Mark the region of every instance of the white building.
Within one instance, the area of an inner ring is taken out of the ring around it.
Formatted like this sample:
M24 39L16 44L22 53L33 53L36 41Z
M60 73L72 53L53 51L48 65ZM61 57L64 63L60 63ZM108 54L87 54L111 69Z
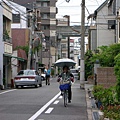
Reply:
M119 29L118 26L117 21L118 23L117 14L119 10L120 4L120 0L107 0L102 4L95 10L94 14L92 14L88 17L91 18L97 22L94 25L94 27L92 23L91 22L92 26L90 27L89 40L89 49L91 50L95 50L100 46L108 46L115 43L118 43L118 36L119 38L118 33Z
M1 50L0 59L0 86L4 87L3 86L3 84L6 88L11 82L11 66L10 62L11 64L12 47L11 31L12 13L11 15L12 12L10 11L12 11L10 7L3 1L0 1L1 2L0 7L0 52Z
M11 28L27 28L28 24L28 20L27 16L28 18L27 12L27 8L16 3L9 1L5 0L5 1L12 9L13 21L11 25ZM19 21L21 22L16 22Z

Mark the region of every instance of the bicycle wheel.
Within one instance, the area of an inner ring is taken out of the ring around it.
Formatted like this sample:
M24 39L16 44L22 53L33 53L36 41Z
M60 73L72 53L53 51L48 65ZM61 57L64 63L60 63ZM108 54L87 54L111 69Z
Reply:
M67 94L67 90L64 90L64 107L68 106L67 105L67 98L68 100Z

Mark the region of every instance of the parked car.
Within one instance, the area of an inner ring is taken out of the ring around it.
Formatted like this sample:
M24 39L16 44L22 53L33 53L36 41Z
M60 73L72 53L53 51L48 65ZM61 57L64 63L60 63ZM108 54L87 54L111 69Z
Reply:
M14 84L17 89L20 85L22 87L25 86L35 86L37 89L38 86L42 87L42 81L41 77L37 71L35 70L21 70L20 73L19 71L17 75L14 79Z
M70 69L70 70L74 77L74 79L78 80L78 70L76 69Z

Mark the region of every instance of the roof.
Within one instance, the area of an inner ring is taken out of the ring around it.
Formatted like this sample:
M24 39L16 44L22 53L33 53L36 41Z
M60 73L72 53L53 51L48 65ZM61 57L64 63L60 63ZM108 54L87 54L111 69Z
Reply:
M97 14L108 2L108 0L105 0L94 12L94 17L96 20Z
M34 7L32 6L33 2L37 1L35 0L14 0L11 2L14 2L21 5L27 7L25 8L31 9Z

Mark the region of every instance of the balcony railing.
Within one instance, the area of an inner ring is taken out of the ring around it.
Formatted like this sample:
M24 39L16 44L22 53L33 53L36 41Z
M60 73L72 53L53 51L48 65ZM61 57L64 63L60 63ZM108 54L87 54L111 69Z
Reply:
M12 38L11 38L8 36L4 34L3 37L3 41L5 42L12 43Z

